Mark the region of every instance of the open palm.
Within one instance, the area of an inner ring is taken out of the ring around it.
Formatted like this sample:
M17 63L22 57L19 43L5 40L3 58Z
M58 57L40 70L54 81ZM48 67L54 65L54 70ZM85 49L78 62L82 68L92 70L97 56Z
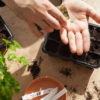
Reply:
M79 0L65 0L64 3L64 4L69 16L69 19L67 21L67 27L66 25L67 32L63 27L61 30L61 37L62 41L66 44L69 42L70 49L72 53L78 53L76 54L80 55L84 52L82 51L87 52L88 52L90 48L90 36L88 28L88 17L89 17L93 18L96 22L100 23L100 15L96 13L94 9L83 1Z

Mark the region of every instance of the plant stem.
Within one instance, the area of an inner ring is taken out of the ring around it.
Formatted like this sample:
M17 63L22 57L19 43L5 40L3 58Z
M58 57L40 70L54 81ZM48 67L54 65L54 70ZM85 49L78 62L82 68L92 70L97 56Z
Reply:
M8 49L7 47L7 43L6 45L6 48L3 54L3 57L5 55Z

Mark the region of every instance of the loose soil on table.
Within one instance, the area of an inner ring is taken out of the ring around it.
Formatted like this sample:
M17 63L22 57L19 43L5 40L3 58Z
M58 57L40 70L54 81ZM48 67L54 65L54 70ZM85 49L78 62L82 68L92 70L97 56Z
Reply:
M86 92L87 96L86 95L86 100L92 100L93 97L92 96L90 93L91 92Z
M98 99L99 100L100 100L100 88L98 88L96 84L94 83L96 82L93 82L94 86L94 91L95 89Z
M42 57L39 57L39 59L32 62L34 63L31 65L29 65L28 70L29 71L30 71L33 77L34 80L37 76L38 78L38 76L40 72L40 65L42 62L43 61Z
M59 72L67 77L72 75L71 69L69 68L63 68L60 70L61 71Z
M28 67L28 71L30 71L33 77L34 80L39 74L40 70L40 69L37 63L37 61L34 61L34 63Z
M77 91L77 89L72 87L68 90L72 93L76 93Z

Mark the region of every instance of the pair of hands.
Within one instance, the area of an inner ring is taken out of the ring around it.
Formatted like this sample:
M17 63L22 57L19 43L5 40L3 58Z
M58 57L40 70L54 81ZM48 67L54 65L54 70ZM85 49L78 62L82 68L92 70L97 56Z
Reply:
M39 25L44 31L49 32L53 32L55 28L60 30L60 35L61 39L65 45L69 43L70 49L72 53L78 53L76 54L80 55L84 52L88 52L90 48L90 36L88 28L88 17L89 17L93 18L96 22L100 23L100 15L90 6L84 2L80 0L63 0L63 3L61 4L65 5L66 11L68 12L69 18L67 21L66 19L62 13L61 13L59 9L58 9L48 0L15 0L16 3L21 7L26 7L32 10L31 17L29 12L27 18L25 15L24 13L25 19L24 19L29 26L32 31L36 36L40 37L44 34L38 30L35 24Z

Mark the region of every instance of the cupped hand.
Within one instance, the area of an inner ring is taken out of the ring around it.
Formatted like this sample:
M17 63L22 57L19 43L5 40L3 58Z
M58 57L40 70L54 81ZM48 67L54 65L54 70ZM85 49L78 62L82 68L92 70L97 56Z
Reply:
M60 29L61 26L65 26L66 24L66 20L62 13L48 0L14 0L17 4L17 5L21 7L28 8L32 11L32 13L31 15L29 10L29 12L27 12L26 16L24 13L24 17L28 17L24 19L28 20L27 21L27 23L35 35L39 37L43 35L43 33L38 30L36 26L36 24L42 28L45 32L51 32L55 29Z
M81 0L64 0L63 5L65 5L65 7L68 13L69 17L69 19L67 21L66 31L65 28L61 28L61 37L62 41L66 44L69 42L70 49L72 53L78 53L76 54L80 55L84 52L82 51L87 52L88 52L90 48L90 36L88 26L88 17L90 17L96 21L98 23L100 23L100 15L97 13L96 12L93 8L83 1Z

